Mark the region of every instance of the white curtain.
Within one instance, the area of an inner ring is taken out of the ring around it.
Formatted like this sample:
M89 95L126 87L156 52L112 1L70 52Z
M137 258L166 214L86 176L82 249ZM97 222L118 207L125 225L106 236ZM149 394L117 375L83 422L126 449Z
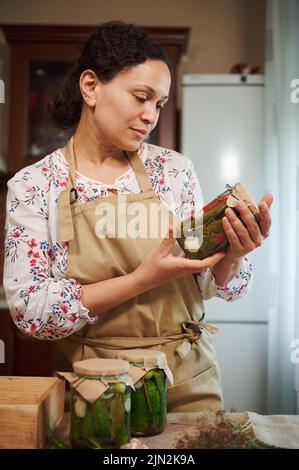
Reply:
M274 195L272 210L273 223L271 236L268 240L271 255L269 260L270 278L270 285L265 287L268 291L270 307L269 311L268 414L290 414L299 413L299 361L299 317L299 204L298 200L299 190L299 0L267 0L267 52L265 74L265 141L266 169L268 190Z

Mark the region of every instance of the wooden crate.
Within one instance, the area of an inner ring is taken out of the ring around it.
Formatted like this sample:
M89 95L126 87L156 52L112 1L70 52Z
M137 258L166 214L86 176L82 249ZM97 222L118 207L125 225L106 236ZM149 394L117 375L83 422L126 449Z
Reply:
M0 448L43 448L47 439L47 425L54 429L62 419L64 411L65 389L64 381L53 377L28 377L4 376L0 378Z

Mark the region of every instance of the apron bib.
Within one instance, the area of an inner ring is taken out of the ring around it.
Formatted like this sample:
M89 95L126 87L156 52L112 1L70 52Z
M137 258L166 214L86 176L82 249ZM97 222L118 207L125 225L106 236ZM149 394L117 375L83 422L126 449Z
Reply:
M97 323L93 325L88 325L78 332L58 342L63 356L63 370L70 370L74 361L95 357L115 358L118 350L138 348L150 348L162 351L166 354L169 366L174 376L174 386L168 388L168 411L175 412L210 410L214 411L222 408L222 395L220 381L220 373L215 351L206 331L211 329L204 321L204 312L202 299L196 281L191 273L179 279L171 281L141 294L99 315ZM75 164L72 137L66 147L66 159L70 167L68 185L58 196L58 225L60 242L68 242L69 246L66 278L74 278L83 285L101 281L133 272L140 264L146 255L160 244L169 225L175 226L177 222L175 217L158 198L153 190L149 176L137 152L127 152L127 156L135 174L142 193L123 195L112 194L105 198L99 198L82 204L77 201L75 185ZM172 252L176 256L181 250L177 242Z

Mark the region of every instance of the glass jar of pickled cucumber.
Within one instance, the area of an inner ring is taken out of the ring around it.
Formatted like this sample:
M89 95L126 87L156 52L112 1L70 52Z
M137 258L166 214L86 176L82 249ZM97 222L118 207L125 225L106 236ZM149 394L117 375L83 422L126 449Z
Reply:
M165 428L167 420L167 377L173 384L172 374L167 364L166 356L163 352L151 350L128 350L119 352L118 357L122 358L130 363L130 375L135 389L131 393L131 434L134 436L151 436L161 433Z
M119 448L130 440L130 418L132 381L128 374L129 370L129 363L123 360L94 358L73 363L74 373L70 381L71 385L71 417L70 438L72 447L81 448ZM67 379L69 374L63 373Z
M196 215L179 223L177 227L177 241L189 259L203 259L220 251L225 251L228 246L228 241L224 231L222 220L225 215L225 210L230 207L239 218L240 216L237 207L238 201L243 201L248 207L256 221L259 222L259 213L258 208L254 201L246 189L240 182L232 186L226 185L227 190L219 195L202 208Z

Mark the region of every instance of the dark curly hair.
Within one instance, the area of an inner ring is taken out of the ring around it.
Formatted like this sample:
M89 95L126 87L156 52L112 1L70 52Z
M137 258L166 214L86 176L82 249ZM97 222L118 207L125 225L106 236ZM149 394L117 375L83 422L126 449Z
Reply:
M87 69L93 70L101 82L106 83L110 81L121 71L142 63L149 59L160 60L166 63L171 73L171 66L165 53L159 43L143 30L133 24L128 24L121 21L113 21L101 24L91 35L84 45L82 50L81 55L70 72L65 77L59 87L55 86L50 92L45 104L46 117L52 119L58 127L66 129L74 126L79 122L83 103L79 84L79 79L82 72Z

